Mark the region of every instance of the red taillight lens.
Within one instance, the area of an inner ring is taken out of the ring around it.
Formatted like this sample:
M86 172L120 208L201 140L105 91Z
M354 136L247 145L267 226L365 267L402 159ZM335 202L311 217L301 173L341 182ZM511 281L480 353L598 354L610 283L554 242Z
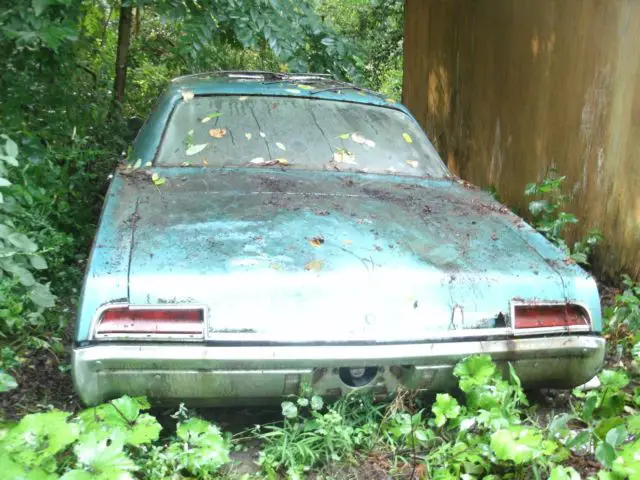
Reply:
M152 334L165 335L177 335L186 336L203 335L203 311L199 309L131 309L127 307L107 309L101 316L96 333L102 335Z
M581 307L574 305L517 305L515 308L515 328L522 329L577 326L589 326L588 317Z

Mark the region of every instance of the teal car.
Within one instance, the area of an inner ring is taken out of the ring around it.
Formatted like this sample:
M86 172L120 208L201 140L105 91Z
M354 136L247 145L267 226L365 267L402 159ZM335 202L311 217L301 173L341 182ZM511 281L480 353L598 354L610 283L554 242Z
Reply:
M602 367L604 353L599 297L595 280L517 216L484 192L458 180L449 172L417 122L403 105L324 75L257 72L220 72L176 78L162 95L137 136L127 163L113 175L88 265L78 312L72 363L75 386L85 404L95 404L124 394L148 396L159 402L219 405L276 402L308 385L318 394L333 398L359 388L384 396L400 387L438 391L454 388L453 367L462 357L487 353L503 368L512 363L525 386L572 387L589 380Z

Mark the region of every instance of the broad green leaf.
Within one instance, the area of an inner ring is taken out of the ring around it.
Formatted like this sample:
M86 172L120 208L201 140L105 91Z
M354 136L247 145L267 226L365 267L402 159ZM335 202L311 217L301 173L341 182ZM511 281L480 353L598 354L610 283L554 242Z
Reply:
M187 156L191 156L199 153L205 149L208 145L207 143L203 144L193 145L188 148L187 148L186 152L185 152Z
M50 288L48 284L44 285L39 283L35 283L31 288L29 295L31 300L40 308L51 308L55 306L56 297L50 292Z
M289 401L284 401L286 402L282 402L281 406L282 410L282 415L286 418L292 419L297 417L298 413L298 409L294 403Z
M78 438L78 426L67 422L70 413L55 410L50 412L27 415L14 427L9 431L3 440L3 449L11 454L12 458L19 463L28 467L36 467L51 471L50 469L55 467L55 455L63 450Z
M623 478L628 478L631 480L635 480L640 479L640 439L635 439L634 441L624 446L620 452L619 456L613 461L613 472Z
M17 248L27 253L35 253L38 249L37 245L28 237L24 234L15 232L9 235L8 241Z
M616 459L616 454L615 450L613 446L606 442L600 442L596 448L595 453L596 459L603 465L608 468L612 468L614 460Z
M127 474L138 469L133 460L127 456L123 449L124 445L125 433L117 427L108 431L92 431L80 437L73 449L79 463L89 468L98 474L98 478L134 478Z
M13 157L6 155L0 155L0 160L1 160L8 164L12 166L17 167L19 166L19 162Z
M549 480L581 480L580 474L576 470L570 467L557 466L553 468L549 477Z
M14 159L18 156L18 147L16 143L12 140L10 138L6 138L6 142L4 148L6 155Z
M0 187L6 187L12 185L12 184L8 179L1 177L0 178Z
M32 5L36 16L40 16L43 12L52 2L52 0L32 0Z
M317 395L313 395L311 399L311 406L312 410L317 411L321 410L323 408L324 404L323 398Z
M441 427L445 424L447 419L452 419L457 418L460 414L461 409L456 399L447 394L437 394L436 401L432 407L432 411L435 416L435 422L436 426Z
M608 431L606 435L605 441L613 447L616 448L623 444L626 441L628 434L627 430L624 425L620 425Z
M542 436L540 432L532 428L512 427L509 429L500 430L491 435L490 445L497 458L501 460L508 460L512 461L516 464L522 464L531 461L539 452L539 448L542 444Z
M598 379L600 380L602 387L611 388L617 390L621 389L628 385L629 379L626 373L622 371L609 370L605 369L598 375Z
M36 283L35 279L31 273L25 268L15 263L11 259L5 260L0 261L0 267L17 278L23 286L28 287L33 287Z
M579 433L569 441L566 443L567 448L578 448L586 444L590 440L591 436L588 431L583 431Z
M206 471L207 472L214 472L222 466L230 461L229 456L229 445L217 427L204 420L196 418L191 418L184 422L179 424L177 430L177 434L180 439L187 443L187 445L181 445L178 441L171 445L170 450L175 453L180 455L185 468L192 472Z
M4 371L4 370L0 369L0 393L6 392L15 389L18 385L14 377Z
M44 258L38 255L32 255L28 257L32 267L38 270L43 270L47 269L47 264Z

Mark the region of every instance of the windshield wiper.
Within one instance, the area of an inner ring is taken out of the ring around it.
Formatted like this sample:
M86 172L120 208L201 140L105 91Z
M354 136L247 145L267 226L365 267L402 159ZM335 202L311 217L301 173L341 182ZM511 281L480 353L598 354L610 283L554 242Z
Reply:
M375 96L380 98L380 95L368 89L349 84L341 84L335 85L330 87L319 89L309 92L311 96L323 92L334 92L344 90L353 90Z

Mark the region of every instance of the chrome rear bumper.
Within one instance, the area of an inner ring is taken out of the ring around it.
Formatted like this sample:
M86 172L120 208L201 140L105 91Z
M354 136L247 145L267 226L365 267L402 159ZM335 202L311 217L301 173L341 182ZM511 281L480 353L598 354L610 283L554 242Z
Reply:
M569 335L564 336L408 344L349 346L332 345L320 346L219 346L199 344L140 344L106 343L75 348L72 357L74 383L81 398L86 404L93 405L121 395L146 395L162 403L176 404L180 402L214 405L229 405L278 402L285 395L297 393L301 385L308 384L320 395L336 396L353 389L344 383L339 374L340 367L378 367L378 373L366 387L382 395L401 386L432 391L443 391L455 387L456 380L452 373L454 365L465 356L488 353L503 368L512 363L525 386L532 387L538 386L568 388L584 383L595 375L602 366L605 352L604 338L591 335Z

